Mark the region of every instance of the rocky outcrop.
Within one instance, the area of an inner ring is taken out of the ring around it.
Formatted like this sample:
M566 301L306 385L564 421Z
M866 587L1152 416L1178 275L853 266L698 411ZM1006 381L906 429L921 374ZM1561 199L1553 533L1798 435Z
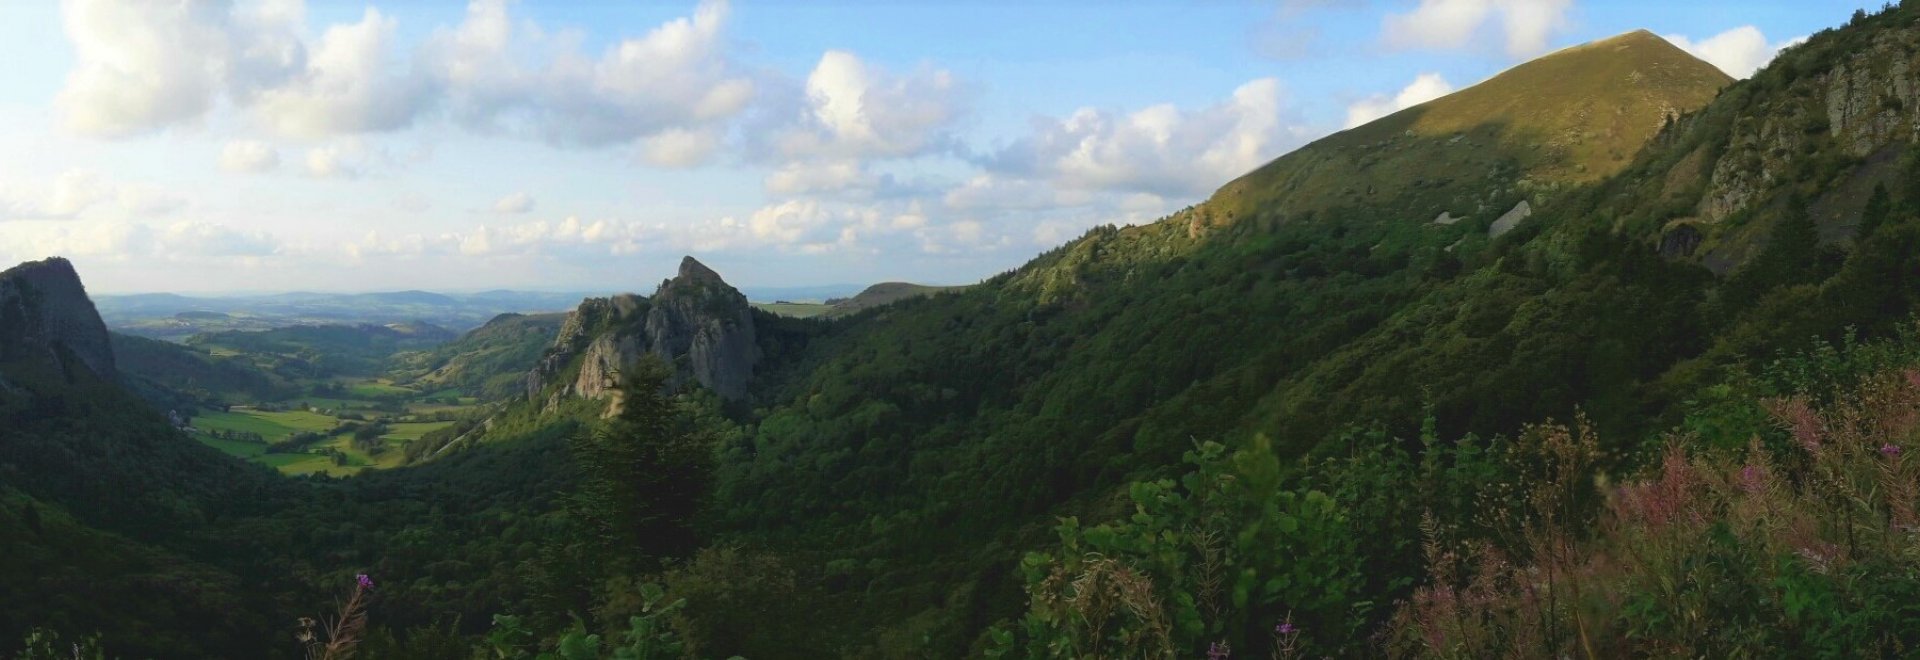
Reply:
M0 365L24 365L52 367L62 373L72 374L77 367L105 379L115 379L117 375L108 332L70 262L62 258L54 258L25 263L0 273Z
M587 298L567 316L550 347L526 377L525 390L528 398L537 398L571 365L591 349L598 338L633 324L644 316L649 303L644 299L628 293L605 298ZM572 396L597 397L604 393L607 384L599 381L588 382L577 376L552 395L556 397ZM629 355L609 354L609 347L602 347L595 355L595 359L603 364L596 373L603 376L636 359L641 352L636 351Z
M548 408L568 397L601 398L609 394L617 382L616 373L652 353L674 368L670 386L677 389L693 381L729 400L744 397L755 366L760 358L751 309L744 295L725 283L717 273L690 257L686 257L675 277L664 281L650 299L627 294L586 300L566 319L552 345L526 377L525 392L531 400L546 396Z
M1713 169L1709 185L1699 207L1701 217L1715 223L1747 209L1778 180L1796 177L1792 167L1802 161L1810 140L1830 138L1851 157L1863 158L1897 142L1920 139L1920 80L1915 79L1920 57L1911 48L1912 40L1920 36L1920 28L1910 26L1876 32L1870 45L1840 55L1830 68L1791 82L1798 92L1746 110Z
M1528 201L1522 200L1511 209L1499 217L1488 228L1489 238L1497 238L1517 227L1519 223L1532 215L1532 207Z
M718 274L689 256L684 259L675 278L664 281L652 299L653 304L644 326L652 352L674 366L676 387L690 378L725 398L738 399L745 396L753 368L760 358L750 307L745 296L724 282Z

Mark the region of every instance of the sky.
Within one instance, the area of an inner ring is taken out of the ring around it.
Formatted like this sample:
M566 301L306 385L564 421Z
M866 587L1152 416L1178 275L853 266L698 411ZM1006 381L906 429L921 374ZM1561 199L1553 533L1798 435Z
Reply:
M651 288L690 253L739 286L773 287L876 282L971 283L1010 269L1096 225L1145 223L1202 200L1226 181L1312 140L1456 90L1556 49L1644 27L1740 78L1750 75L1782 48L1873 3L1836 0L1303 0L1154 2L614 1L347 2L286 0L0 0L0 191L0 260L11 263L57 255L72 258L92 293Z

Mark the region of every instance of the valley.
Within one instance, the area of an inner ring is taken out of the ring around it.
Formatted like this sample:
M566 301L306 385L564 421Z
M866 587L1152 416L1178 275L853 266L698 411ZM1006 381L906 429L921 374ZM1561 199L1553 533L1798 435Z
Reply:
M1115 218L970 285L898 282L752 290L780 257L857 245L866 231L927 229L919 210L841 218L801 203L705 225L805 243L752 252L708 236L668 258L636 246L678 236L579 220L358 245L352 259L396 251L407 265L464 258L501 270L588 260L579 243L605 240L627 285L582 292L282 294L210 298L90 295L86 256L37 258L0 272L0 558L0 657L568 659L698 658L1911 657L1920 640L1920 438L1920 3L1869 10L1785 46L1738 79L1683 41L1638 29L1534 56L1467 87L1389 108L1220 181L1203 200L1142 222ZM817 185L812 176L861 178L865 200L923 184L823 162L755 182L769 192ZM815 99L865 75L839 54L802 88ZM880 130L837 104L807 116L858 137ZM524 193L458 213L509 217L535 208ZM688 40L727 8L720 3L660 34ZM912 235L929 259L962 259L931 230ZM1023 196L983 211L1022 221L1033 199ZM1172 121L1171 106L1126 120L1153 129ZM788 133L778 148L843 155ZM674 133L649 147L700 147L701 135ZM445 49L487 42L478 31L446 33ZM1088 109L1052 140L1105 121ZM1069 144L1073 158L1117 155Z

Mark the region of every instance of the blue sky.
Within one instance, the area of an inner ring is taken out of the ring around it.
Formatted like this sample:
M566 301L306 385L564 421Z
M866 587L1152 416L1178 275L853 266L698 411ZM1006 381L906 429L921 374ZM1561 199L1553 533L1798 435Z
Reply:
M1532 0L1270 0L1266 2L502 2L475 3L79 0L39 3L0 0L0 142L0 260L72 257L94 292L567 288L646 290L692 253L741 286L790 286L883 280L966 283L1009 269L1097 224L1148 222L1201 199L1234 176L1315 138L1459 88L1557 48L1646 27L1742 78L1791 41L1843 21L1863 3L1834 0L1743 2Z

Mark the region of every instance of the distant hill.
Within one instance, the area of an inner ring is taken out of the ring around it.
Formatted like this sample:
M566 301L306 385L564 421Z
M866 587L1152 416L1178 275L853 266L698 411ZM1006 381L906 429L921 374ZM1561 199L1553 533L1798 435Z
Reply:
M503 313L563 312L588 294L497 290L471 294L447 294L414 290L406 291L344 294L303 292L262 295L189 297L171 294L99 295L97 306L105 322L116 331L177 342L196 334L236 330L256 331L296 325L361 324L385 325L413 321L422 321L456 331L470 330Z
M300 325L259 331L232 331L198 334L187 339L186 344L197 349L248 354L264 368L291 377L326 377L336 375L373 375L385 372L389 358L399 351L427 349L454 340L457 335L447 330L422 321L389 325L345 324Z
M112 332L111 341L116 360L128 385L144 397L165 409L177 409L189 404L228 403L247 403L273 400L294 394L299 389L285 378L262 369L244 357L213 357L208 351L169 342Z
M452 341L427 350L397 355L390 375L398 383L416 386L425 391L454 388L486 400L498 400L522 393L526 371L552 342L567 314L563 313L529 314L509 314L501 315Z
M870 286L854 296L846 299L830 301L830 308L823 315L832 318L849 316L865 310L893 303L905 299L945 292L955 292L965 290L968 285L948 286L936 286L922 285L903 282L886 282Z

